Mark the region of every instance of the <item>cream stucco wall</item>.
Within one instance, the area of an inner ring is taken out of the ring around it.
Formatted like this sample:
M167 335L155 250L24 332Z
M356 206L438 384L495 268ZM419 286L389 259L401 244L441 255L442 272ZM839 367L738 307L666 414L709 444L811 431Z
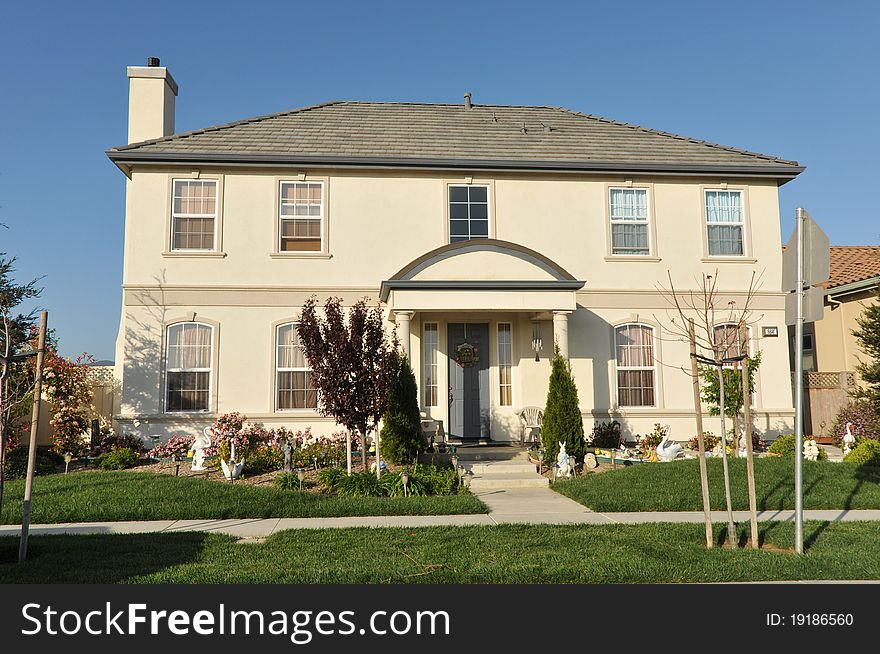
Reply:
M840 297L837 301L827 302L824 308L823 320L814 323L817 371L824 372L855 371L860 359L864 359L865 355L851 331L858 329L857 319L861 316L868 305L875 300L876 294L871 290Z
M217 326L216 412L241 411L254 419L331 430L336 426L311 412L298 415L273 412L273 325L295 317L308 295L340 295L348 302L367 294L376 300L381 282L421 255L447 243L446 185L466 182L465 176L434 173L136 167L127 186L123 318L117 348L118 373L123 381L122 421L126 430L167 434L179 429L197 429L213 417L162 415L162 333L167 321L195 316ZM544 405L553 330L549 316L541 317L545 349L538 363L530 347L533 311L574 308L569 320L570 354L588 429L596 419L619 418L628 431L644 433L656 422L670 423L675 438L687 439L693 432L691 379L677 368L689 363L684 343L659 339L658 407L618 412L614 403L613 325L637 319L665 329L668 305L657 289L670 275L678 288L690 287L701 273L717 274L722 295L741 304L753 272L762 275L762 286L754 301L760 326L784 327L777 187L774 181L658 178L632 179L632 185L649 187L654 251L645 259L609 256L607 202L608 187L628 184L624 177L500 174L472 181L490 185L490 236L534 249L586 283L582 290L564 297L523 298L518 312L508 298L462 294L411 307L417 311L411 325L413 364L420 379L420 334L423 320L489 322L492 335L499 320L514 324L514 401L511 407L497 407L497 367L491 367L493 437L519 437L514 411L526 405ZM207 256L169 253L170 179L197 176L219 179L218 252ZM279 180L323 180L326 194L326 252L307 255L280 254L276 251L277 191ZM702 190L725 186L746 191L746 256L737 260L706 257ZM761 339L754 345L764 353L756 408L759 428L773 432L790 428L792 416L787 345L782 337ZM423 279L549 279L547 272L494 252L450 259L418 274ZM440 365L441 387L445 389L445 357ZM427 410L445 419L445 406Z

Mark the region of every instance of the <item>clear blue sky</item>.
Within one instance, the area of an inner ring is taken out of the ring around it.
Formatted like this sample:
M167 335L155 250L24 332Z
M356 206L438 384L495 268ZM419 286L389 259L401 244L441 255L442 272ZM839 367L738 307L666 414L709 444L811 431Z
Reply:
M868 2L552 2L443 3L399 2L119 2L8 3L0 19L0 218L0 250L16 255L21 279L45 274L43 302L67 355L87 351L99 358L112 358L120 311L125 176L105 158L104 149L126 142L127 65L144 65L147 56L159 56L179 83L176 128L181 131L332 99L461 102L463 91L472 91L476 103L551 104L800 161L808 171L781 189L783 241L791 231L795 206L805 205L837 244L877 244L880 239L880 215L873 197L878 184L877 154L880 148L878 3Z

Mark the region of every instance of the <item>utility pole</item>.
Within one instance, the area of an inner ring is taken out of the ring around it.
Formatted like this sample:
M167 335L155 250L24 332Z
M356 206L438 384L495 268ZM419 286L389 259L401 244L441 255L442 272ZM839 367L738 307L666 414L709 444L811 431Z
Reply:
M37 350L36 355L36 365L32 419L30 433L29 450L26 480L23 503L23 512L19 553L19 563L25 562L27 555L27 546L34 475L37 443L37 435L40 415L42 376L47 326L47 312L42 310L41 315Z

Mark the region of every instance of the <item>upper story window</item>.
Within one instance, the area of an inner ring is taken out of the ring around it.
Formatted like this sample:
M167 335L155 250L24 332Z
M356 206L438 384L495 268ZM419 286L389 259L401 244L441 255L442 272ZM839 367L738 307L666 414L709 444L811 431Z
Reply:
M705 193L708 252L709 256L744 256L744 224L743 195L742 191L707 190Z
M449 185L449 227L450 243L458 242L475 238L488 238L489 232L488 186L472 185Z
M213 353L213 328L209 325L192 322L171 324L167 329L166 384L166 412L209 411L210 399Z
M177 251L195 250L208 251L215 251L217 216L217 180L205 179L174 179L172 183L173 195L171 225L171 249Z
M279 219L279 252L323 252L324 212L324 182L293 182L281 181L280 186Z
M654 331L651 326L640 324L627 324L615 328L618 405L622 407L656 406L656 371L654 349Z
M649 220L648 205L648 189L630 188L611 188L609 191L612 250L612 255L631 255L638 256L650 254Z
M276 341L276 410L313 409L317 407L317 393L311 378L311 373L297 331L297 323L289 323L277 326Z

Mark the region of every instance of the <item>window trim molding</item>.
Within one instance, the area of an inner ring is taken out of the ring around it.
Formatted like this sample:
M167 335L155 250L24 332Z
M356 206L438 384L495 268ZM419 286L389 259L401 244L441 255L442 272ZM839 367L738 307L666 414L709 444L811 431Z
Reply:
M301 315L294 318L290 317L278 320L273 323L271 327L271 359L270 374L271 378L270 385L270 401L269 405L271 413L275 415L312 416L319 415L317 407L313 408L306 408L282 409L278 407L278 361L277 357L278 351L278 331L280 327L290 324L299 324L301 321Z
M162 396L160 400L161 414L172 416L203 416L217 414L218 410L219 341L220 329L220 323L212 319L199 316L194 312L187 315L165 321L162 326L161 345L161 376ZM169 411L167 394L168 390L168 332L172 326L186 323L193 323L207 326L212 329L211 347L211 368L209 380L209 406L207 410L191 411Z
M622 413L643 410L653 410L665 408L664 386L662 372L663 366L659 364L661 357L662 326L653 320L644 319L639 316L632 316L625 319L618 320L611 323L611 354L610 361L611 365L612 411ZM653 332L654 386L654 405L622 406L619 399L619 390L617 356L617 340L616 335L617 329L627 325L639 325L651 328Z
M270 250L270 258L276 259L297 258L331 258L329 245L330 241L330 177L301 174L299 176L291 175L274 177L274 191L273 244ZM282 183L320 183L322 187L321 244L320 251L281 251L281 187Z
M748 186L742 185L729 185L725 183L707 184L700 185L700 195L702 240L702 262L707 263L721 262L744 263L754 263L758 260L754 259L751 238L751 225L750 204ZM711 255L709 249L707 199L707 193L712 191L731 192L740 192L742 200L742 237L743 255Z
M443 208L444 222L443 229L445 246L451 244L450 215L450 187L457 186L483 186L487 188L487 196L488 234L487 238L496 239L495 194L495 188L494 179L467 177L443 180Z
M604 219L606 234L606 261L639 261L658 262L662 260L659 254L656 223L656 215L654 207L654 182L642 182L629 184L607 182L603 185L604 199ZM645 190L647 197L648 233L649 245L649 252L644 255L622 254L613 254L613 246L611 212L611 191L616 189L629 190Z
M223 247L223 201L225 182L225 176L221 174L203 174L195 172L189 175L183 174L167 174L166 192L165 249L162 255L166 257L212 257L221 258L226 256ZM214 227L214 247L210 249L173 249L173 235L174 181L212 181L216 182L216 199Z

